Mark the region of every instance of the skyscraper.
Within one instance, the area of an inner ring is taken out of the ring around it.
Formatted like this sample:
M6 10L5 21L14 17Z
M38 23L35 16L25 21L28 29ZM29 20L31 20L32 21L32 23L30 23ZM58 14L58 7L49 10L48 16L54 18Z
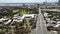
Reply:
M58 0L58 5L60 5L60 0Z

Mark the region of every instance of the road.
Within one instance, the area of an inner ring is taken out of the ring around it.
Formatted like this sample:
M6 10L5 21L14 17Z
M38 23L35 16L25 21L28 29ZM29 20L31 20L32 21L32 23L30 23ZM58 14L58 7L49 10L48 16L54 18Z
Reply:
M55 31L49 31L51 32L47 31L46 24L46 23L42 14L40 8L39 9L38 20L37 19L36 29L31 31L31 33L29 34L57 34L57 32Z
M47 28L46 27L46 23L45 25L46 21L45 23L44 18L42 14L41 13L40 7L39 9L38 20L37 19L36 29L31 32L30 34L48 34Z
M46 23L42 14L40 9L39 7L39 11L38 18L37 24L36 27L37 25L36 31L37 33L35 34L48 34L47 28L46 27Z

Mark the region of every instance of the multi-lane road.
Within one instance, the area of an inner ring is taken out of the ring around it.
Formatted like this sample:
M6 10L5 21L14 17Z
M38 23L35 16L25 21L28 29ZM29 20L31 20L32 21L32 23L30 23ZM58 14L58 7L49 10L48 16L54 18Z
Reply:
M38 20L37 19L36 29L31 31L31 34L48 34L47 28L46 27L46 23L45 25L46 21L45 23L44 18L41 12L40 7L39 9Z
M39 8L38 21L37 19L36 29L31 31L31 33L29 34L56 34L58 33L54 31L50 31L50 33L47 29L46 23L43 16L41 12L41 9Z
M39 9L38 20L36 26L37 26L36 30L36 34L48 34L47 28L46 27L46 23L42 14L40 8Z

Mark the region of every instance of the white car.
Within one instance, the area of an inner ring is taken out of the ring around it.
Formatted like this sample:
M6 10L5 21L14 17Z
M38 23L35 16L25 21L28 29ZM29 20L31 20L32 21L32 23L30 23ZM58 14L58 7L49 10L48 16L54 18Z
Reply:
M57 25L53 27L60 27L60 21L57 21Z
M60 25L60 24L58 24L53 27L59 27Z

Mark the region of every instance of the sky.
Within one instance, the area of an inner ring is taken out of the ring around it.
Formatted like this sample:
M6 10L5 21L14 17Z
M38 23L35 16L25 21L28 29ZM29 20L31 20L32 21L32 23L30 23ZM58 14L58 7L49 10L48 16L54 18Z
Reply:
M0 3L36 3L34 2L40 3L46 1L46 0L0 0ZM48 3L49 2L58 2L58 0L47 0Z

